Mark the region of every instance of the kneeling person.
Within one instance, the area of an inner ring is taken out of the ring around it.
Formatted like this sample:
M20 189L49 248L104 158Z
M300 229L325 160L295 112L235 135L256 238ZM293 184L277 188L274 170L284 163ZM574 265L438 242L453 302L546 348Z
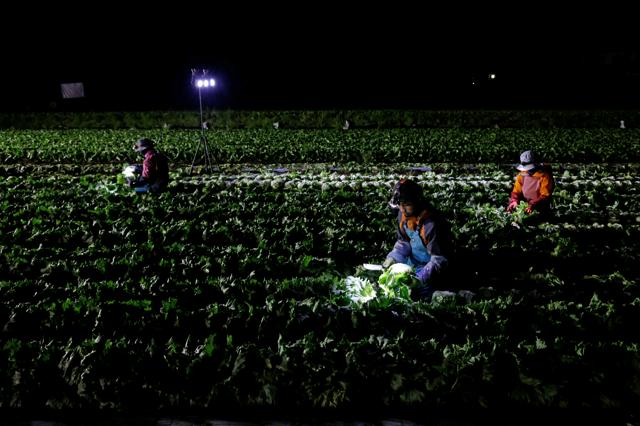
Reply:
M437 219L437 214L424 197L420 186L412 180L402 179L396 184L390 206L399 209L398 214L397 241L382 265L386 268L395 263L404 263L413 267L416 271L416 277L422 284L415 290L418 297L430 298L434 290L433 282L446 266L448 262L443 249L444 244L439 238L441 223Z
M141 169L141 174L138 179L130 181L129 185L135 188L135 191L141 193L148 192L157 193L163 191L167 186L169 182L168 163L167 158L161 153L155 150L153 140L142 138L135 143L133 149L144 157L143 163Z

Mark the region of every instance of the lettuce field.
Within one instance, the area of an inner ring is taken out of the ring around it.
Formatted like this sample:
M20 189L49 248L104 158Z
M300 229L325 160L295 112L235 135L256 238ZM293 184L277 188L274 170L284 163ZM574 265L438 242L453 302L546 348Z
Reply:
M385 407L392 410L511 405L550 408L616 407L629 410L640 405L640 131L628 129L503 130L499 129L399 129L391 130L215 130L208 133L215 172L188 174L198 139L197 131L73 130L0 130L0 407L24 409L145 409L149 410L228 409L342 409L358 407ZM364 274L362 263L381 263L395 241L395 217L387 205L393 184L402 177L414 178L451 225L453 252L442 289L455 294L428 302L382 297L355 301L346 293L345 277ZM535 149L555 169L554 213L548 219L504 212L516 172L514 165L523 149ZM157 196L136 194L117 177L127 163L138 162L130 146L140 137L153 137L172 162L169 190Z

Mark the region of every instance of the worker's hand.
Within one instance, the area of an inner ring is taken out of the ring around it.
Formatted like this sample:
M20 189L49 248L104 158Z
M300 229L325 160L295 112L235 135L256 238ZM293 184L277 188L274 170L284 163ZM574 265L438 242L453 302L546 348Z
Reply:
M416 277L420 282L425 283L430 279L433 273L433 264L429 263L426 265L416 273Z
M508 212L510 212L516 209L518 205L518 201L511 201L507 207L506 210Z
M383 263L382 265L384 269L386 269L390 267L393 264L398 263L391 257L387 257Z

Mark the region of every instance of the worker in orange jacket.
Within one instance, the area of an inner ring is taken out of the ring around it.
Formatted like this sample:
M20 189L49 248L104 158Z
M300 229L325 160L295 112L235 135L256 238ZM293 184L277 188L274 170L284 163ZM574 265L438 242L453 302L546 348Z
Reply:
M512 212L521 200L527 201L528 205L525 211L529 214L534 211L545 212L549 212L554 186L554 179L549 165L535 162L535 157L532 151L526 150L520 156L520 163L516 168L521 171L517 176L510 198L507 211Z

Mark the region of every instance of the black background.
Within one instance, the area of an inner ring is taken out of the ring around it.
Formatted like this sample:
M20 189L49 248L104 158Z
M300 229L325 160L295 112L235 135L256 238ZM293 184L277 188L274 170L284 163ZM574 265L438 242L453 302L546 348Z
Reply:
M3 86L0 107L3 111L191 109L197 108L197 91L190 84L191 68L208 68L218 83L214 90L203 92L205 105L216 108L259 109L386 108L637 108L640 104L640 54L634 23L623 20L634 15L626 9L599 10L587 17L533 4L518 10L466 10L463 4L446 11L403 5L391 7L365 4L347 8L342 4L320 3L302 8L247 5L229 9L213 3L204 8L189 4L133 12L121 6L83 11L73 7L44 10L5 11L1 37L3 59L0 75ZM62 100L59 83L83 82L86 99Z

